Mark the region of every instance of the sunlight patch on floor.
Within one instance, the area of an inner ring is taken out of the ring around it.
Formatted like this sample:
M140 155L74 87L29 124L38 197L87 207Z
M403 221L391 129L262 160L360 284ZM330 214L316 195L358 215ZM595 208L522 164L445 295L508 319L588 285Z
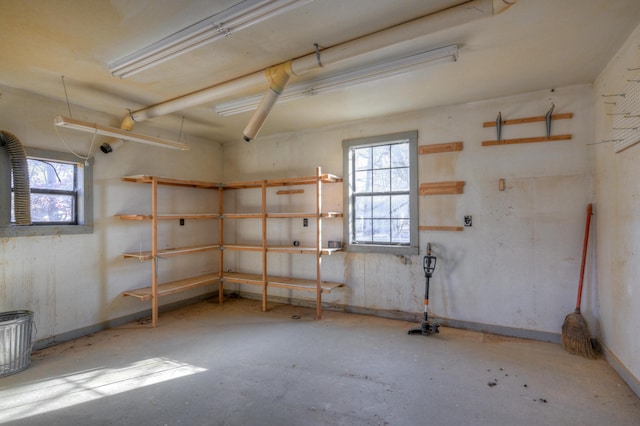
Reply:
M52 378L6 389L0 388L0 424L41 414L109 396L206 371L206 369L166 358L159 358L155 357L135 362L121 368L98 368Z

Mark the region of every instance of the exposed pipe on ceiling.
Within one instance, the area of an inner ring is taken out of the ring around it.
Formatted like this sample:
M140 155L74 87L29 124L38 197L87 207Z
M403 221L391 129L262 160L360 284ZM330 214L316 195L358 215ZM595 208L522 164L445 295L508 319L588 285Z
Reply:
M497 15L513 5L517 0L472 0L462 4L440 11L367 35L321 50L321 63L324 68L349 61L377 50L405 42L449 28L461 25L482 18ZM121 128L131 130L135 123L171 113L191 107L218 100L244 90L254 89L263 85L266 80L273 84L269 77L272 69L285 65L281 64L273 67L209 87L132 112L125 117ZM245 129L244 140L253 139L264 122L270 110L277 100L279 95L271 86ZM282 89L291 75L301 75L321 66L315 51L313 53L288 61L290 69L284 82Z

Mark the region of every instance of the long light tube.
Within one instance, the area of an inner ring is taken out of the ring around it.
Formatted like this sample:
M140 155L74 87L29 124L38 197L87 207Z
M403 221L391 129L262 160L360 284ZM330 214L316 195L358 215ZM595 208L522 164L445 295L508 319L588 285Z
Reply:
M104 126L94 123L90 123L58 115L56 115L54 122L55 126L92 133L123 140L153 145L166 148L181 150L189 150L189 145L182 143L145 135L117 128Z
M310 2L311 0L245 0L219 13L181 30L167 37L109 64L112 75L122 78L126 78L207 44L228 36L233 33Z
M456 61L458 57L457 45L451 45L442 48L426 51L347 72L286 87L278 100L279 103L285 102L316 94L325 93L398 75L413 71L428 65L445 61ZM257 95L216 105L215 110L220 116L224 117L255 110L264 95Z

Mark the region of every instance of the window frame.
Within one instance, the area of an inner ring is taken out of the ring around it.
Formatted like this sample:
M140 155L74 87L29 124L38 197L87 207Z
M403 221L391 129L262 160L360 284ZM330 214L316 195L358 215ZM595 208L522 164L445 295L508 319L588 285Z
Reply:
M77 185L76 224L51 223L51 224L40 223L29 225L17 225L11 223L11 169L8 154L4 149L0 150L0 199L0 237L15 237L84 234L93 233L93 171L94 157L84 161L69 153L31 147L25 147L27 158L58 162L64 162L77 164Z
M369 253L385 253L399 255L408 255L419 254L418 178L418 130L353 139L343 140L343 175L345 216L343 233L346 251ZM352 168L352 153L354 149L369 146L389 145L400 140L407 140L409 144L409 166L410 186L409 191L410 209L410 241L408 245L375 243L376 244L354 242L352 233L354 221L354 187L355 181Z

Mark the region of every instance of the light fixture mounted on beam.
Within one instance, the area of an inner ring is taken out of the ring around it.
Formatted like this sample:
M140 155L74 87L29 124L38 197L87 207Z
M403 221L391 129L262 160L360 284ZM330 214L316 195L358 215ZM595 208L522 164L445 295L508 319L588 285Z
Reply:
M458 59L458 49L456 44L444 47L418 53L408 56L349 71L310 81L288 86L284 90L278 101L280 103L318 94L339 90L348 87L359 85L410 72L428 65L441 62L452 62ZM215 110L220 116L224 117L255 110L262 99L262 95L256 95L216 105Z
M109 68L113 76L126 78L200 47L226 37L233 33L310 2L311 0L244 0L236 5L194 24L156 42L109 64Z
M133 142L148 144L165 148L181 150L189 150L189 145L179 142L172 141L159 138L112 127L104 126L94 123L90 123L58 115L54 118L54 124L59 127L83 131L100 135Z

